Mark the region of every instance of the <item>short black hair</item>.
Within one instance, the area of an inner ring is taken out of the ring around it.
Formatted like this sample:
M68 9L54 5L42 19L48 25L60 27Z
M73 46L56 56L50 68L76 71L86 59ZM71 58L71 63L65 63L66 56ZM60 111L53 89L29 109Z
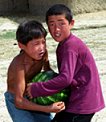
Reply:
M43 37L45 38L47 34L47 32L43 26L40 22L33 20L29 20L31 21L25 21L21 23L18 27L17 31L16 32L16 40L21 43L25 45L27 45L28 42L34 40L32 39L37 39Z
M46 13L46 23L48 23L48 17L54 15L65 15L65 17L69 22L70 23L72 21L73 17L72 12L68 7L63 4L56 4L52 6L51 6Z

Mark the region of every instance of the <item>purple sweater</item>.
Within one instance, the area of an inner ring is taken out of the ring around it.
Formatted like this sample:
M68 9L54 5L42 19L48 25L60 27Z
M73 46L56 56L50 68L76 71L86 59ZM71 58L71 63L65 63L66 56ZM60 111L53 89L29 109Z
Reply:
M59 75L56 77L52 79L47 82L42 82L34 83L31 87L31 93L33 97L44 96L51 95L58 92L63 89L67 87L69 87L71 91L71 93L69 97L69 101L67 101L66 105L66 109L65 111L73 113L84 114L88 114L96 112L100 110L105 107L104 102L101 88L100 81L98 71L93 57L90 51L86 45L78 38L72 34L70 34L70 35L67 40L66 40L58 45L56 53L57 55L57 62L59 71Z

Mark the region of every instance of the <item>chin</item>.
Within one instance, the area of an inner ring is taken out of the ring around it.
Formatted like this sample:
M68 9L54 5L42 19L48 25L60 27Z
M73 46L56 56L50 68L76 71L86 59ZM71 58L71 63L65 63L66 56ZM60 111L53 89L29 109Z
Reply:
M61 40L56 40L56 42L61 42Z
M59 38L55 38L53 39L57 42L61 42L61 39Z
M34 60L39 61L43 58L33 58Z
M42 57L38 58L35 60L42 60Z

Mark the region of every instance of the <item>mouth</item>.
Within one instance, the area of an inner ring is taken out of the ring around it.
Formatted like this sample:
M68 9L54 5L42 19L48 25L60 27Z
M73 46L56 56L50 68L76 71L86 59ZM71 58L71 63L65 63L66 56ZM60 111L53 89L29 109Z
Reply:
M45 52L43 51L38 54L40 55L38 56L43 57Z
M58 38L62 35L60 33L56 33L55 36L56 37Z

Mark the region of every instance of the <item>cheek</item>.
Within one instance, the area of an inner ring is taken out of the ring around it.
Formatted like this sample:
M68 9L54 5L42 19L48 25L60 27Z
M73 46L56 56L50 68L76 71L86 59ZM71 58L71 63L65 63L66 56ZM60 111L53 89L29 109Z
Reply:
M32 48L32 53L37 53L38 52L38 48Z
M37 52L37 48L33 47L29 48L29 53L32 54L36 52Z
M72 31L71 30L68 26L67 28L64 28L63 33L67 35L68 34Z
M55 31L54 30L53 28L48 28L48 29L51 34Z

